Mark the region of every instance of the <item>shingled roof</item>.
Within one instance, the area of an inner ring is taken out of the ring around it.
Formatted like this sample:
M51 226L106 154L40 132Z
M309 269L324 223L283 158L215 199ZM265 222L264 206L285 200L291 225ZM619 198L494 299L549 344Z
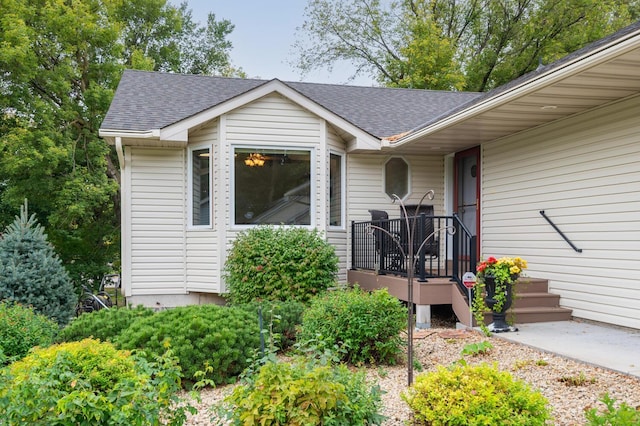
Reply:
M266 80L230 78L125 70L109 110L102 124L101 129L121 131L146 131L164 128L244 94L270 81ZM285 85L366 132L380 139L406 132L479 96L479 93L386 88L293 82L281 82Z

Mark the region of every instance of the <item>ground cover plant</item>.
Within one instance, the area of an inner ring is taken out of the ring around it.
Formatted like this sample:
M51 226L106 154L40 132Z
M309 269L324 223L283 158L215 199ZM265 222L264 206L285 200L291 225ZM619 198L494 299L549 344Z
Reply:
M35 346L41 346L45 347L51 344L59 329L58 324L54 321L41 314L36 313L31 307L27 307L6 301L0 302L0 367L24 357L31 348Z
M24 358L0 370L0 410L3 414L2 421L12 425L155 425L163 424L182 425L186 419L186 407L176 408L175 404L179 402L176 393L180 388L180 370L175 360L168 354L164 354L151 363L144 357L116 349L112 344L89 339L78 342L65 343L35 350Z
M289 228L269 226L260 226L240 233L234 241L227 258L224 271L229 293L228 298L232 304L246 303L258 300L295 300L306 303L314 296L335 285L338 262L333 246L326 241L318 231L301 228Z
M404 350L400 333L406 326L407 314L399 300L389 294L386 288L369 293L357 288L329 292L313 300L303 316L302 326L298 338L301 342L320 339L328 346L339 345L342 350L342 360L353 364L372 363L395 364Z
M229 383L248 366L248 360L259 347L260 333L257 317L246 310L215 305L194 305L192 306L178 307L158 312L153 315L136 320L115 339L115 343L122 349L132 349L143 348L150 354L161 355L170 346L183 371L183 378L188 385L198 371L207 372L203 379L213 380L215 384Z
M91 337L104 341L109 341L113 342L118 335L124 330L128 328L132 323L140 318L152 316L154 312L152 309L139 306L134 308L121 308L103 309L83 314L78 317L73 319L69 324L60 331L56 340L59 342L78 341Z

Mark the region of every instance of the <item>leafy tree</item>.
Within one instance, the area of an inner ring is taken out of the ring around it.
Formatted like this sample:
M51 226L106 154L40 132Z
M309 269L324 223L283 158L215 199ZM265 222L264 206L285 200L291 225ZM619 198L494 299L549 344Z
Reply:
M382 85L402 87L483 91L496 87L535 69L540 62L549 63L640 18L640 2L636 0L621 1L615 0L315 0L309 0L306 10L306 18L296 45L299 55L297 66L304 72L323 67L331 68L336 61L350 61L357 66L355 75L366 72L377 76Z
M49 232L49 240L56 248L75 281L98 277L107 272L109 263L117 263L119 254L119 171L113 149L98 137L98 130L110 103L122 71L126 67L196 73L239 74L230 64L228 54L231 44L224 39L234 29L229 21L217 21L211 13L205 26L194 23L186 4L176 7L163 0L0 0L0 228L11 222L12 214L26 197L31 201L31 206Z
M15 221L6 228L0 239L0 300L5 300L33 306L34 310L54 320L61 325L66 324L72 317L77 299L73 286L68 274L47 238L41 225L36 222L35 214L28 217L26 204L21 208L20 217L16 216Z

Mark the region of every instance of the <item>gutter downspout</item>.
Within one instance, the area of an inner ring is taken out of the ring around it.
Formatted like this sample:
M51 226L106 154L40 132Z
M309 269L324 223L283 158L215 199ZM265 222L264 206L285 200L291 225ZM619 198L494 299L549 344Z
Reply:
M115 136L115 146L120 166L121 171L125 168L123 149L121 137L117 136L116 138Z

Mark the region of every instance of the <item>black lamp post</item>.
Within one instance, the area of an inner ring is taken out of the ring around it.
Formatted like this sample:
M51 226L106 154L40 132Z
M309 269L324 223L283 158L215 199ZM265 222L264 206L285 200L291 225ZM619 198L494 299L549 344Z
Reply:
M397 200L398 201L404 214L405 228L408 235L400 237L406 237L407 245L407 253L404 249L401 238L385 229L379 226L373 225L369 225L369 231L378 230L388 235L398 248L405 260L405 265L407 273L408 291L407 299L408 309L408 322L407 326L408 346L407 363L408 361L408 385L411 386L413 382L413 328L414 319L413 284L415 268L417 260L414 244L416 221L418 213L425 199L433 200L435 195L434 190L429 190L423 195L411 217L407 213L406 208L401 198L397 194L392 194L394 204ZM449 225L444 228L434 229L433 232L425 237L418 248L417 253L421 251L426 243L437 233L443 230L447 230L452 236L455 232L455 227Z

